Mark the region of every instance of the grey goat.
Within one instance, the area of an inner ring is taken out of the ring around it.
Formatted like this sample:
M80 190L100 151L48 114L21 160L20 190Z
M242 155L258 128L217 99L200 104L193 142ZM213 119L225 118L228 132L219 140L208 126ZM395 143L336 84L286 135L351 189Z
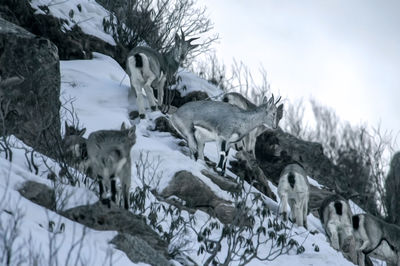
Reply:
M251 131L248 135L244 137L242 141L237 144L236 145L238 149L241 145L245 151L252 155L255 159L255 148L257 137L263 133L271 128L266 127L265 125L261 125ZM222 99L223 102L227 102L234 105L246 110L251 110L256 108L257 106L250 101L241 94L236 92L231 92L225 94ZM281 114L279 119L283 118Z
M386 222L369 214L357 214L352 217L352 221L355 239L356 239L358 255L358 263L360 266L364 266L364 260L365 254L375 258L386 261L388 266L400 266L400 227L393 224L386 223Z
M185 138L187 142L192 155L196 160L199 158L204 160L204 146L206 142L216 141L218 152L220 159L217 167L221 170L221 174L224 175L226 168L226 162L229 151L231 145L241 140L251 131L257 127L264 125L276 130L279 121L282 116L283 104L277 107L273 95L268 102L252 110L244 110L238 107L225 102L209 101L200 101L187 103L180 107L171 117L171 123L181 136Z
M156 103L153 92L153 89L157 90L158 106L162 106L163 100L165 82L170 81L178 69L180 65L185 59L189 51L197 47L199 45L192 45L190 42L199 38L192 38L186 41L183 31L181 37L177 34L175 36L175 44L170 51L164 54L158 52L152 48L140 46L136 47L129 52L126 63L127 72L129 76L131 85L131 91L136 94L138 109L140 118L145 118L145 104L142 89L145 91L149 105L154 112L156 109Z
M126 129L124 122L119 130L103 130L92 132L86 140L83 135L87 129L77 130L72 127L66 128L66 135L63 141L65 150L69 156L74 159L71 161L78 163L79 167L78 169L86 173L89 168L91 169L90 174L92 178L97 178L99 185L99 192L101 201L110 206L110 199L103 194L111 189L111 200L117 202L116 176L120 179L125 210L129 208L129 191L131 183L131 163L130 150L136 141L135 128Z

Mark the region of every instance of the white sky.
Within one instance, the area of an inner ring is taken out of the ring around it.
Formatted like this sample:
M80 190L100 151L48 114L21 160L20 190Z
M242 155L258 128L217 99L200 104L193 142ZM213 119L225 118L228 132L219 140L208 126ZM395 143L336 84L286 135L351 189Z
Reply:
M400 1L344 0L291 0L199 0L199 4L207 7L211 19L215 25L215 32L220 34L220 42L215 45L218 55L227 65L231 64L233 58L246 64L256 71L261 63L267 71L272 90L291 100L303 97L306 101L311 95L319 102L334 108L340 117L353 123L365 122L375 127L380 120L384 129L400 132Z

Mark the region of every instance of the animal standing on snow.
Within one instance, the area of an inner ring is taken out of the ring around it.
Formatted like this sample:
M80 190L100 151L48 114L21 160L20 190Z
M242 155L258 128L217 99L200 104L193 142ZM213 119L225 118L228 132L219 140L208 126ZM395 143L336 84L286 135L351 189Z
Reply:
M153 89L157 89L158 106L162 106L165 82L167 81L171 81L179 66L185 59L189 51L197 47L199 45L192 45L190 42L199 38L192 38L186 41L183 32L181 31L182 35L180 38L178 34L175 35L175 45L170 51L165 54L162 54L151 48L140 46L136 47L129 52L126 63L127 67L127 72L129 76L131 85L131 91L135 92L136 96L139 114L141 119L145 118L145 104L142 89L144 89L150 107L154 112L156 109L156 101L153 93Z
M100 198L104 203L110 203L108 197L104 197L104 192L107 192L111 187L111 199L115 204L116 200L116 176L120 179L124 201L124 208L129 210L129 191L131 183L131 162L130 151L132 147L136 142L135 127L128 129L125 128L125 124L123 123L120 130L102 130L91 133L88 138L87 145L88 154L93 175L98 178Z
M345 256L349 258L353 263L357 263L357 256L355 248L355 240L353 235L352 218L352 213L349 205L347 201L342 197L338 195L333 195L324 199L319 210L319 213L322 224L327 234L329 240L333 248L339 251L343 251Z
M247 136L246 135L240 143L243 147L245 151L252 155L255 159L255 148L257 137L259 136L267 130L272 128L267 128L264 124L252 130ZM256 108L257 106L251 102L239 93L232 92L230 93L226 93L222 99L223 102L227 102L234 105L239 107L245 110L251 110ZM283 114L281 109L281 111L278 115L278 119L280 120ZM239 143L235 144L238 146Z
M197 160L199 158L204 160L204 146L206 142L216 141L218 152L220 158L216 169L221 170L221 174L224 175L226 167L227 158L231 144L242 140L251 130L262 125L265 125L272 129L276 129L282 113L283 105L277 107L273 95L268 102L252 110L244 110L238 107L225 102L207 101L199 101L186 103L177 110L171 117L172 124L179 134L186 139L192 156Z
M285 167L281 173L278 186L278 194L281 201L280 206L282 213L284 221L288 220L287 219L287 204L289 203L291 210L291 220L299 226L304 226L307 230L307 220L308 210L309 194L310 186L307 178L307 174L301 166L297 164L290 164Z
M352 219L354 234L357 243L358 259L358 263L360 266L364 266L364 256L368 255L375 258L386 261L388 266L400 266L400 227L385 222L369 214L359 214L353 216Z
M123 122L120 130L103 130L92 132L87 139L82 137L86 129L78 130L72 128L66 125L66 135L63 141L65 149L72 157L75 161L80 162L81 171L86 172L90 167L92 177L97 179L99 183L99 189L100 199L105 203L110 204L109 198L105 197L104 192L111 190L111 200L116 202L117 191L116 188L116 176L120 179L124 201L125 210L129 208L129 191L131 183L131 166L130 151L136 140L135 131L135 126L127 130Z

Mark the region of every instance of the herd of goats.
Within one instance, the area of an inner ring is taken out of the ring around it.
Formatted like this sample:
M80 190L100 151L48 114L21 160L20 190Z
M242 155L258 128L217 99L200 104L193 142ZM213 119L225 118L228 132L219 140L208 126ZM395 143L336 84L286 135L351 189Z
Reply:
M267 130L276 130L283 115L283 104L278 105L279 99L275 102L273 94L269 100L265 98L262 104L257 106L238 93L228 93L223 96L222 101L198 101L186 103L169 116L169 121L180 135L186 140L192 158L204 160L204 147L206 142L216 141L219 158L217 169L224 176L230 148L239 146L254 157L256 137ZM66 124L63 142L65 153L73 166L86 173L98 181L100 198L104 204L123 201L125 209L129 209L129 191L131 183L131 164L130 151L136 140L135 127L126 128L123 123L120 130L102 130L91 133L88 138L84 138L85 129L80 130ZM369 214L352 215L351 209L347 200L337 194L324 199L319 211L321 221L333 248L342 252L346 258L358 265L365 265L365 254L386 261L388 266L400 266L400 227L385 222ZM146 118L146 105L153 111L162 104L165 83L173 77L189 51L197 46L190 43L196 38L186 40L182 32L181 37L176 33L174 47L165 55L147 47L136 47L127 56L127 70L131 85L131 91L136 97L140 120ZM278 186L278 194L281 200L280 209L283 219L287 221L287 205L290 205L291 214L290 218L292 222L307 229L307 221L310 187L306 172L300 164L290 164L285 167L281 174ZM117 189L116 177L120 179L121 189ZM152 90L157 90L157 102Z

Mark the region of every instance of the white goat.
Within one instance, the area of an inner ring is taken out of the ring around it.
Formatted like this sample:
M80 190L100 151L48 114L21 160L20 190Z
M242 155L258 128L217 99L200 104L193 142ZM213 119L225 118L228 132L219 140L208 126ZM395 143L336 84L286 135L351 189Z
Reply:
M352 213L350 207L348 203L344 198L340 196L335 194L324 199L319 210L320 219L327 234L329 240L333 248L339 251L343 251L345 256L349 259L354 263L357 263L357 256L355 246L355 239L353 234L352 219Z
M278 187L278 194L281 201L280 206L281 212L283 216L284 221L288 220L287 219L287 204L289 203L291 210L291 220L299 226L304 226L307 230L308 201L309 203L309 183L307 177L307 175L304 170L300 165L296 164L288 164L283 170L280 176Z
M169 52L162 54L151 48L140 46L136 47L130 51L127 57L126 65L131 85L131 91L136 94L139 115L141 119L145 119L145 104L142 89L144 89L148 103L153 112L156 110L156 103L153 92L153 89L157 90L158 106L162 106L163 102L164 88L166 81L170 82L181 64L185 59L189 51L197 47L199 45L193 45L189 43L197 38L192 38L186 41L185 42L183 31L181 39L177 33L175 36L175 44Z

